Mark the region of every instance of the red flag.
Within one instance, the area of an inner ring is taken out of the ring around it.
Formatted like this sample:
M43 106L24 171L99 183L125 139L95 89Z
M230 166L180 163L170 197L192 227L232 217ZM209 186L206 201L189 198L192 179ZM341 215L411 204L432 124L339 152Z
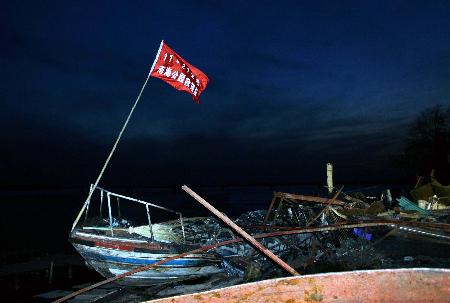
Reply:
M190 64L163 42L157 59L153 69L151 72L151 76L161 79L178 90L187 92L192 95L195 102L199 104L199 96L205 89L209 81L208 77L200 70Z

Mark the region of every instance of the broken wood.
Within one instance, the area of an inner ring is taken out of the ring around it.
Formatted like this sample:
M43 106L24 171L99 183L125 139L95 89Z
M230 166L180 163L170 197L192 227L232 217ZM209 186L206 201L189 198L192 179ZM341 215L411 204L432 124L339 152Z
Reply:
M324 212L328 210L332 203L334 202L341 192L344 186L341 186L341 187L336 193L331 200L327 203L326 207L323 208L321 212L310 221L306 224L306 227L308 227L316 221Z
M274 195L275 196L279 198L290 199L303 201L322 204L327 204L330 200L327 198L311 196L300 195L281 192L275 192ZM346 203L342 201L338 200L336 200L331 204L333 205L337 205L342 206L346 205Z
M261 234L253 236L254 239L268 238L272 237L297 234L330 231L360 227L389 226L393 225L400 226L417 226L449 229L450 224L417 222L407 222L388 220L389 221L370 222L351 224L343 224L341 223L322 227L304 228L268 226L252 226L252 228L265 229L273 229L271 228L284 229L279 231ZM189 255L214 249L218 247L245 241L241 238L237 238L201 247L172 257L170 257L151 264L136 268L133 270L104 280L87 287L79 290L57 300L53 301L53 303L59 303L64 302L76 296L88 291L142 271L148 270L174 260L185 257Z
M294 204L305 202L315 203L319 204L334 205L343 206L348 204L335 198L330 200L330 199L321 197L300 195L281 192L274 192L271 202L267 211L264 219L263 224L266 224L270 216L272 211L277 203L279 204L271 221L274 221L277 217L278 214L281 207L282 202L286 200L287 201Z
M59 303L64 302L81 294L98 287L115 281L134 274L140 272L154 268L174 260L182 258L192 254L208 251L219 247L245 241L241 238L237 238L205 246L167 258L151 264L136 268L133 270L104 280L74 292L66 296L52 302L53 303ZM257 239L274 237L279 236L306 233L328 231L358 227L391 225L391 223L360 223L358 224L336 225L323 227L305 228L290 228L290 230L280 231L256 235L253 238ZM261 226L261 228L272 228L269 226Z
M272 199L268 209L265 216L263 223L264 225L268 219L270 213L272 209L276 199L277 198L275 194Z
M337 227L348 228L348 226L357 227L382 226L394 225L397 226L403 226L418 227L435 229L442 230L450 230L450 224L442 223L419 222L413 221L384 220L370 220L365 221L361 221L356 223L350 223L346 222L333 224L315 228L307 228L300 226L289 227L270 225L272 226L264 225L251 225L246 227L250 228L264 230L272 229L283 230L287 230L289 231L294 230L298 231L301 230L306 232L327 231L329 227ZM253 237L258 238L258 235Z
M285 270L293 275L299 275L299 273L261 244L226 216L215 208L209 203L192 190L187 186L183 184L182 189L210 211L236 232L246 240L250 244L261 252Z

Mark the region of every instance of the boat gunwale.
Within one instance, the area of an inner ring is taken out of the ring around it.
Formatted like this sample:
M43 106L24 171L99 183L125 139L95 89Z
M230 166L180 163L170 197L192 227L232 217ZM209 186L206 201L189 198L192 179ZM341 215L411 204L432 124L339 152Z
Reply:
M286 284L291 284L292 280L321 278L331 276L341 276L358 275L365 274L363 275L371 274L375 275L384 273L388 274L389 273L395 274L396 273L413 273L417 272L422 273L431 273L433 274L448 273L447 279L450 279L450 269L444 268L408 268L388 269L366 270L361 270L338 272L330 272L317 274L298 276L293 276L270 279L224 287L219 288L195 293L178 295L169 297L146 301L142 303L162 302L160 303L169 302L177 302L177 300L191 297L200 298L217 297L221 291L227 291L232 292L239 289L248 288L255 286L263 287L268 284L274 284L282 282L286 282ZM449 291L448 284L447 286L447 291Z

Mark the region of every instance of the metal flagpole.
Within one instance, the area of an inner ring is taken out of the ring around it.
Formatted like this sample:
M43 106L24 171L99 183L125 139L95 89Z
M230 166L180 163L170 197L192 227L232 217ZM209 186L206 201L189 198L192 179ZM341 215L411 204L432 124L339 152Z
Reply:
M89 202L92 196L93 191L97 188L99 182L118 144L124 131L125 130L130 119L139 101L144 89L146 86L152 72L155 66L163 45L164 40L162 40L159 47L158 51L149 73L145 81L135 102L131 109L125 122L115 142L111 151L104 164L100 173L97 178L95 184L91 188L87 198L83 206L75 220L72 227L71 231L73 231Z

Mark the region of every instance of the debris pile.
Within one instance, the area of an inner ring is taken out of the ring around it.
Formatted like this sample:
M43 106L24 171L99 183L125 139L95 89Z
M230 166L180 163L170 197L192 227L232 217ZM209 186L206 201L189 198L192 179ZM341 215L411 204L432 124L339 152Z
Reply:
M437 266L444 264L450 265L450 259L446 254L430 258L419 252L411 255L411 250L405 249L410 241L422 241L428 247L435 244L449 246L450 240L449 210L425 210L405 197L393 199L390 190L382 191L378 197L365 195L361 192L345 193L342 189L330 188L328 196L322 197L279 192L274 192L267 209L245 212L232 221L199 196L186 187L194 198L213 212L216 217L199 217L183 218L181 213L165 209L178 215L180 219L152 224L148 207L162 207L139 200L133 199L146 206L149 220L147 225L136 226L129 221L112 217L107 221L84 220L93 226L83 226L74 230L75 247L86 246L80 250L87 261L93 263L108 279L98 285L135 275L127 281L137 284L147 283L146 299L232 285L247 282L285 276L286 272L308 274L348 270L413 267L418 265ZM191 256L195 256L202 274L188 266L181 268L176 264L189 264ZM116 268L103 260L117 260L120 255L120 267ZM101 254L103 259L87 253L88 249ZM179 274L179 278L170 280L169 271ZM155 251L168 257L152 257ZM134 201L132 198L106 192L110 195L114 195ZM127 264L128 258L137 263ZM99 239L89 245L91 239ZM159 285L152 285L158 279ZM88 247L94 244L94 250Z
M416 185L414 189L409 192L414 201L422 208L429 210L439 210L450 209L450 185L444 185L439 182L434 176L434 171L432 171L429 178L429 182L425 183L423 177L419 177L417 181Z
M359 192L347 194L341 189L330 192L330 197L318 197L279 192L275 192L267 210L259 210L246 212L237 217L234 222L257 239L261 244L298 271L304 273L314 273L363 269L402 268L424 265L432 267L450 265L450 258L446 256L432 258L421 255L410 256L410 251L401 248L410 241L423 241L429 245L436 242L446 245L450 244L450 227L447 223L448 213L436 211L425 214L398 207L389 190L381 192L379 198L364 195ZM284 271L246 242L237 242L216 248L215 252L222 258L222 267L226 270L227 276L217 277L215 287L252 281L257 281L287 275ZM195 239L205 245L226 241L237 237L231 230L214 218L203 218L194 220L185 219L187 234L202 234ZM206 281L204 289L201 283L197 284L196 290L209 289L210 285ZM157 297L164 296L164 291L153 296Z

